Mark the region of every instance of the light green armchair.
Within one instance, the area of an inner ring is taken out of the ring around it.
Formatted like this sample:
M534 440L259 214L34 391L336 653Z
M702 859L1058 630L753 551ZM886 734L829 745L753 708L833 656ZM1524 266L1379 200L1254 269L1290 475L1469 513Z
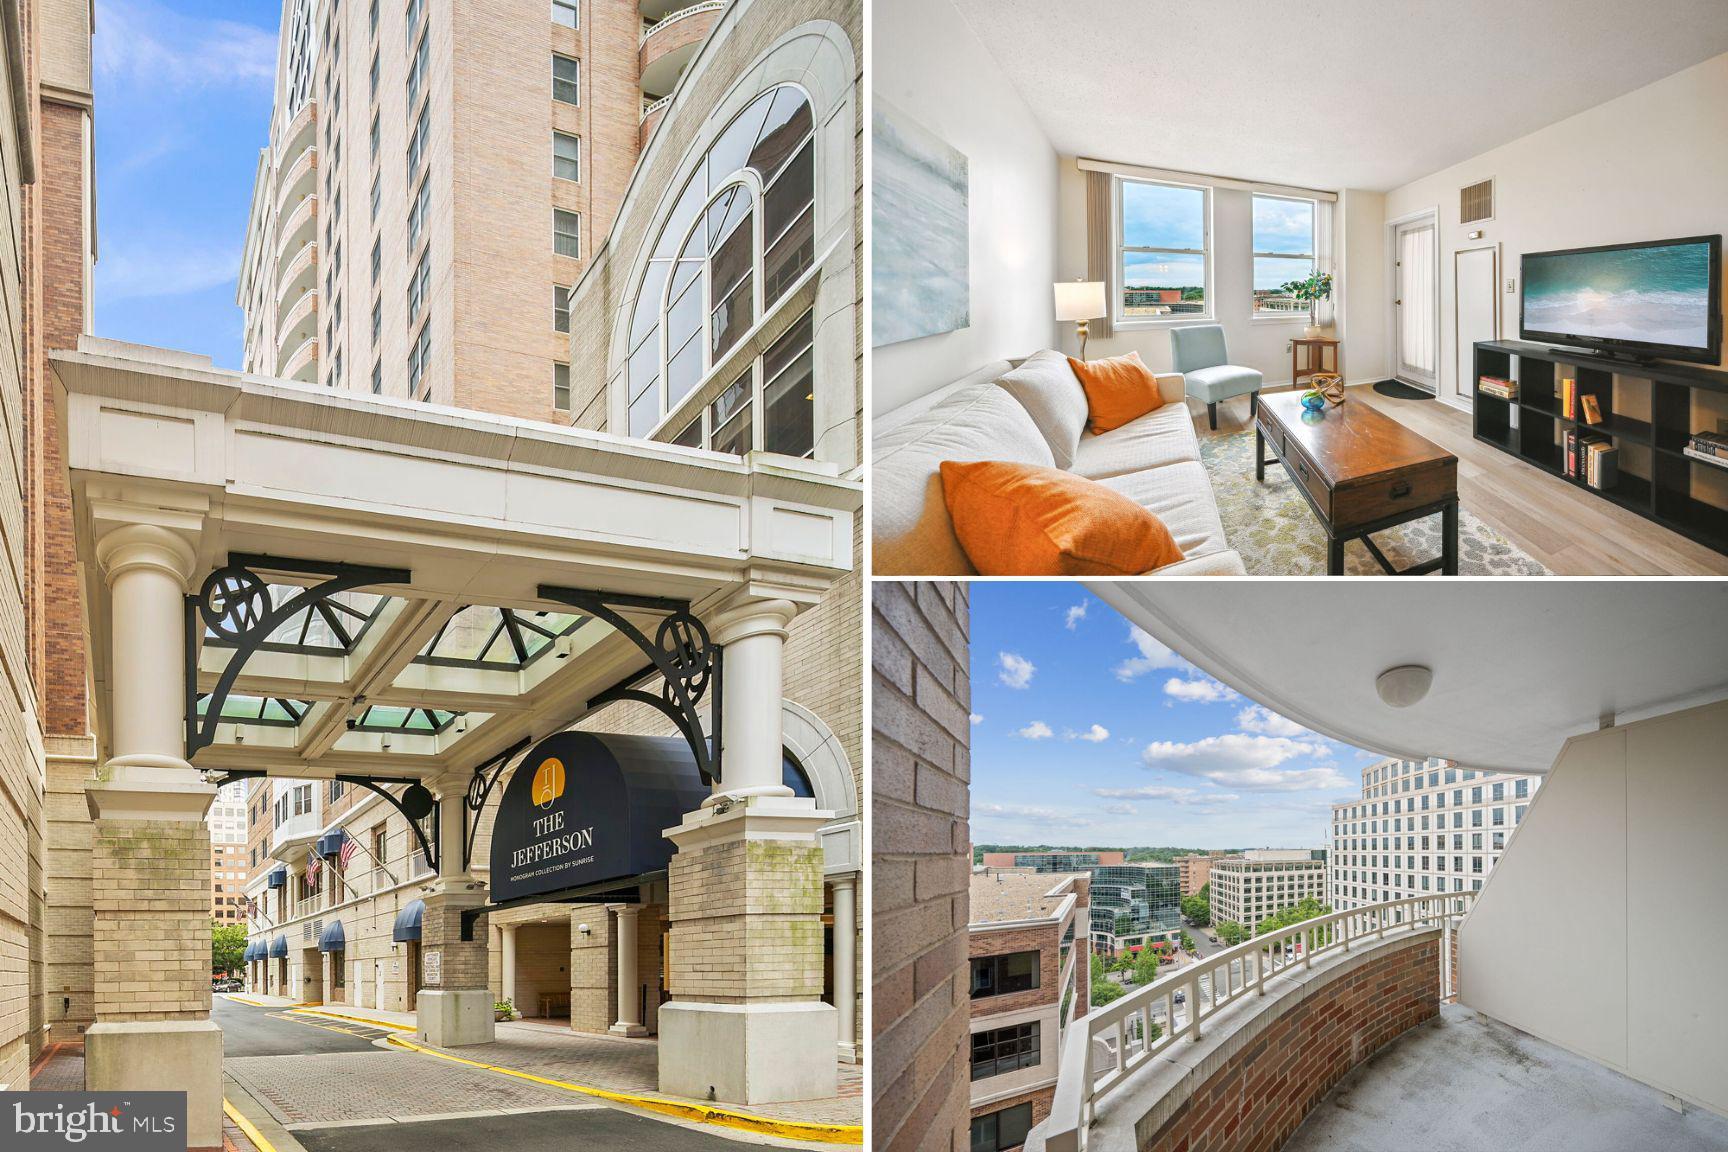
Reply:
M1263 383L1262 372L1228 362L1224 331L1220 324L1177 327L1171 330L1173 369L1183 374L1185 394L1203 401L1207 407L1210 429L1217 430L1217 405L1220 401L1247 394L1250 398L1250 417L1256 413L1258 393Z

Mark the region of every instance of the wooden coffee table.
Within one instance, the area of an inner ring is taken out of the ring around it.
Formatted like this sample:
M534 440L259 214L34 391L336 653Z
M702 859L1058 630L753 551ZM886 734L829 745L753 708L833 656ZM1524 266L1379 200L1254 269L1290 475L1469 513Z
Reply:
M1256 480L1264 482L1266 464L1282 462L1326 532L1328 540L1328 575L1343 575L1343 544L1359 538L1388 575L1419 575L1439 569L1445 576L1458 574L1458 525L1457 458L1369 406L1352 401L1311 414L1301 406L1299 392L1262 394L1256 420ZM1373 533L1437 513L1442 516L1442 555L1402 570L1395 569L1371 537ZM1270 444L1276 458L1266 459L1265 445Z

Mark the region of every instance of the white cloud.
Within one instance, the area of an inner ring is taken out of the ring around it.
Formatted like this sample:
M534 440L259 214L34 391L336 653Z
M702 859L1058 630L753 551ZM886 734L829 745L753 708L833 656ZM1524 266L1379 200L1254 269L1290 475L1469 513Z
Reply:
M1172 804L1187 805L1202 803L1210 804L1235 801L1240 798L1234 794L1212 792L1177 786L1149 785L1129 788L1095 788L1090 791L1101 798L1131 800L1154 800Z
M1010 803L974 802L971 809L973 819L1002 823L1012 821L1032 821L1044 826L1082 828L1091 826L1095 821L1087 815L1070 810L1041 806Z
M1065 623L1066 628L1071 631L1076 630L1078 622L1086 618L1089 603L1083 601L1070 607L1066 610Z
M1065 733L1065 739L1100 743L1109 739L1110 732L1100 725L1094 723L1085 732L1079 732L1069 731Z
M96 267L98 295L106 300L170 297L202 291L235 281L240 268L241 252L231 245L211 245L194 241L178 243L168 239L151 238L142 245L107 245Z
M1124 802L1117 802L1102 806L1105 812L1114 815L1130 816L1137 815L1137 810L1134 805Z
M1023 689L1028 687L1035 672L1035 665L1029 660L1014 653L1003 651L998 655L999 669L998 679L1001 683L1010 688Z
M1260 792L1278 792L1349 788L1349 782L1330 764L1301 768L1283 766L1296 759L1329 756L1331 751L1323 744L1286 737L1234 734L1208 737L1189 743L1162 741L1146 745L1141 757L1148 768L1173 771L1206 779L1218 785Z
M1155 669L1188 667L1186 661L1137 626L1130 626L1127 640L1137 648L1139 655L1119 663L1114 671L1118 680L1129 682Z
M1273 736L1315 739L1319 738L1308 729L1257 704L1250 704L1237 713L1237 727L1244 732Z
M1234 690L1209 677L1197 676L1187 679L1173 677L1167 680L1163 688L1165 695L1185 702L1212 703L1237 699L1238 695Z
M1026 726L1016 731L1015 735L1025 739L1038 740L1051 738L1054 734L1052 729L1044 722L1036 719Z
M276 34L259 26L231 20L185 17L151 0L98 0L93 53L95 69L112 80L152 89L201 90L212 88L247 88L266 96L274 89L278 50Z
M971 726L977 726L983 724L984 718L982 715L975 713L971 713L969 716Z

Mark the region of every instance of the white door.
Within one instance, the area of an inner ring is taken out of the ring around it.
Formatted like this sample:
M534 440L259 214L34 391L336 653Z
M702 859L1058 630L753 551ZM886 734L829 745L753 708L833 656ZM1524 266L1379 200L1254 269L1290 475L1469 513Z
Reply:
M380 1009L385 1007L384 973L380 962L374 962L374 969L375 999L372 1007Z
M1396 261L1394 283L1395 378L1430 392L1435 392L1437 363L1435 226L1431 219L1397 225L1395 236Z
M1447 383L1446 398L1466 406L1473 404L1474 346L1476 342L1498 339L1498 246L1487 246L1455 252L1455 285L1456 327L1455 370Z

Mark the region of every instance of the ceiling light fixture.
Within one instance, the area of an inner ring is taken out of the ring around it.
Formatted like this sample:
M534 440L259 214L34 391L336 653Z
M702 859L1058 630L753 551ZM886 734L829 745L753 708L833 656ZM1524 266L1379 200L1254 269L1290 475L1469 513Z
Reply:
M1432 683L1432 670L1425 665L1401 665L1384 670L1376 679L1376 690L1382 701L1390 707L1403 708L1416 704L1426 696Z

